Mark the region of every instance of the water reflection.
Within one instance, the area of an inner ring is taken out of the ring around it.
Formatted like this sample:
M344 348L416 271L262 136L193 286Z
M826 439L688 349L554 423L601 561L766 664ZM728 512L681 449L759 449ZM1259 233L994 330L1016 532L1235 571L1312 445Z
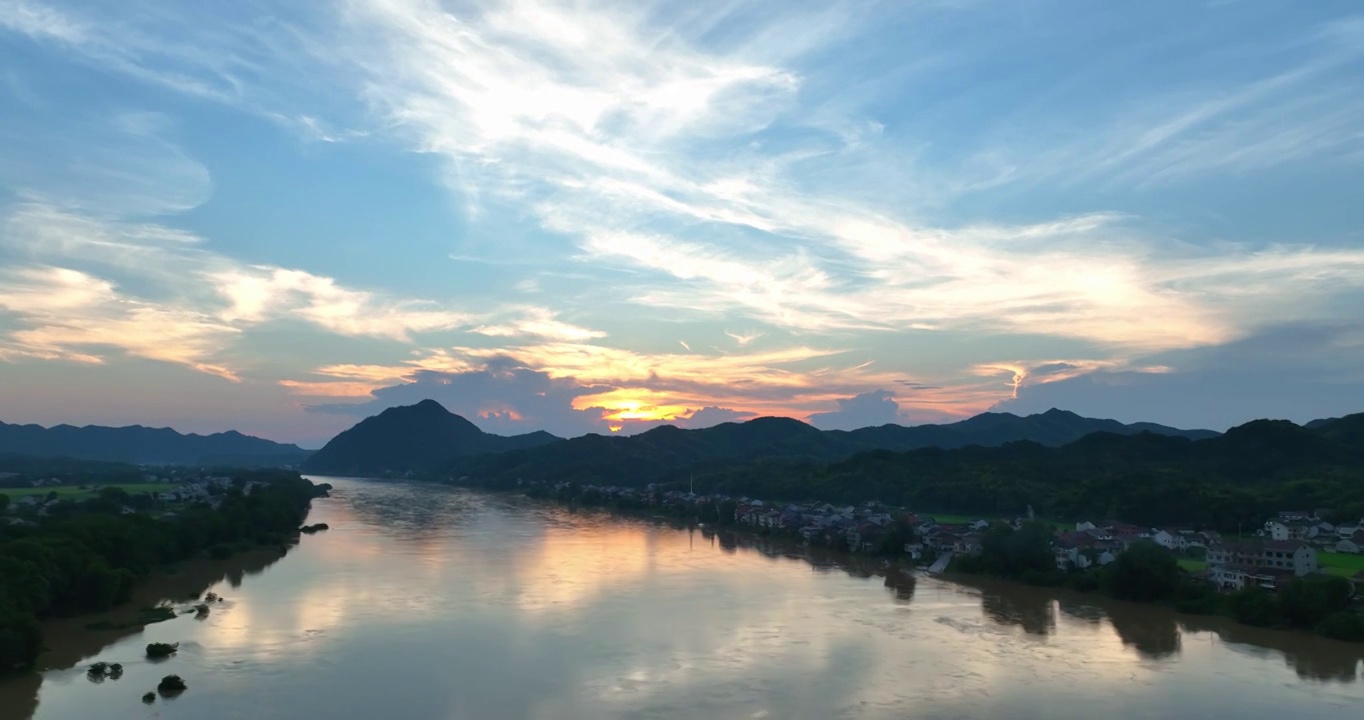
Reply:
M1241 625L1224 618L1180 616L1179 624L1187 633L1204 633L1216 638L1228 650L1240 654L1269 659L1278 657L1302 679L1328 682L1353 683L1360 679L1361 667L1364 663L1364 646L1327 640L1307 635L1280 632Z
M181 611L190 605L189 599L201 596L209 587L226 580L234 587L240 586L246 577L258 575L286 556L284 550L262 550L237 555L225 560L206 560L183 563L170 572L157 575L138 586L128 603L109 612L50 621L44 624L44 653L39 659L39 670L44 671L78 671L108 648L141 635L147 630L143 626L116 627L135 620L140 609L168 601ZM43 675L34 674L0 681L0 718L29 718L38 708L38 693L43 681ZM106 621L113 629L90 630L90 624ZM121 679L109 681L108 685L121 687L127 684ZM86 677L95 684L103 684L104 677Z
M1163 609L1119 602L1112 602L1105 607L1109 621L1124 645L1132 647L1143 657L1149 659L1162 659L1180 652L1181 636L1173 614Z
M241 586L201 624L187 619L63 655L47 675L0 686L16 700L0 704L0 720L34 714L39 718L146 716L143 705L111 703L117 689L172 670L188 677L192 690L175 702L155 707L167 717L354 717L562 719L589 718L987 718L1146 717L1213 716L1335 718L1364 696L1355 679L1360 655L1356 648L1302 636L1252 631L1090 596L970 578L954 583L917 575L884 561L750 535L679 527L419 484L333 480L333 499L317 502L312 521L328 522L332 530L306 539L280 563L218 574ZM97 686L83 680L84 654L126 657L150 639L183 641L185 649L163 668L130 663L126 679Z
M1023 588L1011 587L1000 584L991 584L990 588L981 594L982 611L985 615L1000 625L1021 627L1025 632L1034 635L1050 635L1056 630L1056 618L1053 598L1045 592L1032 588Z

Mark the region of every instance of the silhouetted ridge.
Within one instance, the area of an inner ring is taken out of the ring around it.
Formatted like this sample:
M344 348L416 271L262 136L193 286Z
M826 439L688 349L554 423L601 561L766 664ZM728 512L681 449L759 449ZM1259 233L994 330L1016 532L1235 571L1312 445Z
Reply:
M959 448L973 445L995 446L1024 441L1044 446L1062 445L1099 431L1128 435L1144 431L1194 438L1217 436L1214 432L1202 430L1185 431L1146 423L1141 431L1112 420L1093 420L1059 409L1023 418L1009 413L987 413L952 424L908 427L893 424L850 431L821 431L801 421L782 417L762 417L744 422L730 422L703 429L687 430L665 425L632 437L586 436L501 455L459 458L449 465L449 475L530 480L565 480L635 484L676 479L691 473L748 462L768 462L786 464L838 461L863 452L878 450L903 451L924 448Z
M310 458L303 466L304 472L361 475L439 469L457 456L481 453L492 453L544 444L559 439L545 432L509 437L488 434L466 419L450 412L437 402L427 399L414 405L389 408L341 433Z
M138 425L119 427L88 426L80 427L64 424L46 428L36 425L15 425L0 423L0 453L17 453L40 457L69 457L78 459L145 464L268 466L296 465L304 461L311 453L295 445L279 443L230 431L208 435L182 434L170 428L151 428Z

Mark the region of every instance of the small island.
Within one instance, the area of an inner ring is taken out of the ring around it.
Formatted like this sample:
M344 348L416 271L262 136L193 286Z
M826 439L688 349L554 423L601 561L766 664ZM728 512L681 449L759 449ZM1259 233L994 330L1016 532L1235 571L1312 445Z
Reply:
M187 686L183 679L177 675L166 675L160 682L157 687L157 691L164 697L168 697L180 694L186 690Z
M177 652L179 643L151 643L146 646L146 657L149 659L163 659Z

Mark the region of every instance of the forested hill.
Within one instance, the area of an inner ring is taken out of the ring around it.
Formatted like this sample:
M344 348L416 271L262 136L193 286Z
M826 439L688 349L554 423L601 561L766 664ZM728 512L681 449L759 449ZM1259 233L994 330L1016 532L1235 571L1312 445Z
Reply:
M172 429L137 426L117 427L60 425L48 428L37 425L17 425L0 422L0 453L14 453L40 457L68 457L77 459L160 465L207 465L249 467L289 466L299 464L312 453L295 445L278 443L232 431L208 435L182 434Z
M873 499L923 510L989 516L1014 516L1031 506L1042 516L1070 520L1078 518L1117 519L1140 524L1189 526L1233 531L1257 528L1278 511L1288 509L1324 509L1343 521L1356 521L1364 516L1364 413L1302 426L1284 421L1258 420L1232 429L1222 436L1201 440L1146 434L1126 436L1099 432L1059 448L1018 441L994 448L924 449L906 452L874 451L833 463L747 463L716 468L696 476L697 489L788 500L819 499L837 503Z
M363 475L413 471L439 471L458 456L474 453L491 453L552 443L560 439L544 431L509 437L486 433L461 416L451 413L434 400L425 400L415 405L390 408L377 415L366 419L335 437L303 465L304 472L340 475Z
M652 483L684 491L692 479L697 493L715 492L784 501L817 500L844 504L876 500L924 511L997 517L1023 514L1029 506L1044 517L1114 519L1143 524L1190 526L1234 531L1260 527L1266 518L1283 509L1326 509L1351 522L1364 518L1364 413L1300 426L1286 421L1258 420L1201 440L1153 433L1093 433L1058 448L1031 441L1010 442L994 447L922 448L906 451L874 450L831 461L819 459L818 453L830 452L829 435L788 420L769 420L712 428L722 439L701 443L706 431L657 430L632 439L590 437L548 445L534 451L464 459L453 468L469 483L509 489L522 481L564 481L637 487ZM763 448L767 455L739 458L722 454L738 447Z
M632 437L589 435L519 451L458 459L450 464L450 475L486 478L560 479L628 485L674 480L685 475L757 460L799 462L840 460L871 450L904 451L925 448L955 449L971 446L993 446L1023 440L1056 447L1097 432L1130 435L1145 432L1191 439L1217 437L1217 433L1205 430L1183 430L1147 423L1127 425L1115 421L1085 418L1073 413L1055 409L1025 418L1006 413L987 413L953 424L912 426L886 425L850 431L821 431L796 419L768 417L689 431L666 425Z

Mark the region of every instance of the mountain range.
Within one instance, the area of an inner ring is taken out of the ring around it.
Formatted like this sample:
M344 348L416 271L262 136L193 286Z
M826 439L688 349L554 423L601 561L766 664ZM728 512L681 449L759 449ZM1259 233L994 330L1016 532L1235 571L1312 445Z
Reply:
M838 460L869 450L902 451L928 447L955 448L973 445L994 446L1023 439L1049 446L1064 445L1097 431L1127 435L1147 432L1193 439L1216 437L1215 431L1183 430L1147 423L1127 425L1111 420L1094 420L1058 409L1025 418L1006 413L987 413L952 424L913 426L886 425L850 431L824 431L790 418L766 417L691 430L665 425L631 437L590 435L564 440L543 432L507 437L488 434L430 399L413 406L389 408L337 436L302 466L307 473L360 474L410 471L457 475L610 480L626 472L633 478L670 473L704 464L760 459Z
M792 418L766 417L689 431L666 425L631 437L589 435L530 449L462 458L450 466L451 475L485 478L555 479L633 484L677 480L681 475L746 462L833 462L875 450L899 452L928 448L953 449L974 446L998 446L1017 441L1028 441L1046 446L1062 446L1094 433L1133 435L1145 432L1194 440L1218 436L1209 430L1183 430L1151 424L1127 425L1111 420L1094 420L1056 409L1026 417L1005 413L986 413L956 423L907 427L892 424L849 431L822 431Z
M0 453L146 464L254 467L297 465L309 456L311 452L292 444L283 444L231 431L208 435L182 434L172 429L137 426L118 427L57 425L48 429L35 424L22 425L0 423Z

